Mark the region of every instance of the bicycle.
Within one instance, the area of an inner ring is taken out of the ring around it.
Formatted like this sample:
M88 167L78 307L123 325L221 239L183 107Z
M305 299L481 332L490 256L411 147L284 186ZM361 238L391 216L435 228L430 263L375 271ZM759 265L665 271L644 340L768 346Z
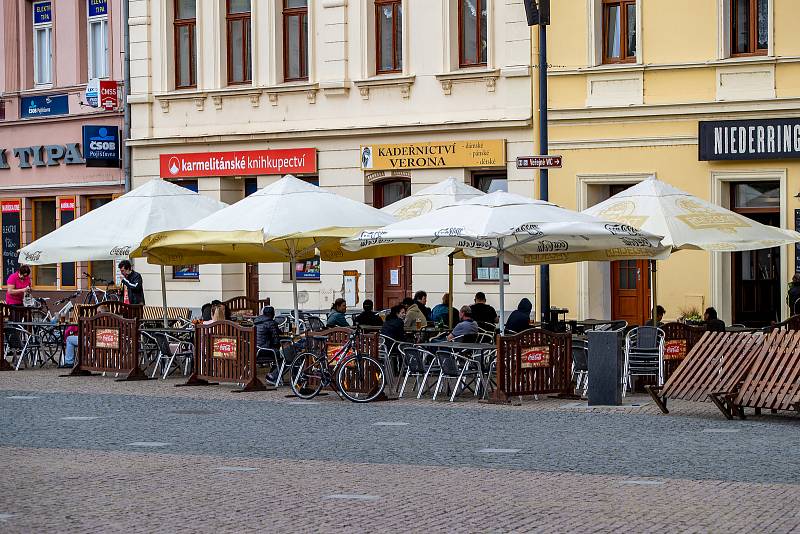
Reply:
M85 272L83 274L90 282L90 287L84 299L84 304L91 305L109 301L119 301L120 299L119 295L112 290L111 287L115 282L100 278L96 278ZM106 284L106 290L96 287L96 281L102 284ZM102 298L98 297L98 293L100 294Z
M52 303L56 307L63 306L54 313L48 302L51 298L47 297L33 297L36 305L32 312L32 316L36 322L50 322L57 320L61 317L68 317L74 307L73 300L81 295L81 290L77 291Z
M350 335L346 344L340 347L334 347L330 350L323 349L319 352L306 352L299 355L292 361L290 386L294 394L304 400L314 399L324 387L332 385L337 394L353 402L364 403L374 400L384 391L386 380L382 365L371 356L359 353L356 347L363 333L357 326ZM327 337L313 337L317 340L327 341Z

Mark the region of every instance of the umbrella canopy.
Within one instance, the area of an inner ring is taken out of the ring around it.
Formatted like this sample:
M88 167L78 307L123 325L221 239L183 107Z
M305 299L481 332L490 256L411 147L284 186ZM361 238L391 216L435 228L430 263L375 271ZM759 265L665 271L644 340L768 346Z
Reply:
M455 178L451 177L439 183L423 189L407 197L382 208L381 211L389 214L400 220L405 220L422 215L439 208L486 194L478 189L470 186Z
M400 244L449 247L462 250L465 255L473 257L497 256L499 261L524 265L547 263L564 263L588 260L604 260L663 257L668 254L668 249L660 245L660 238L627 225L608 222L591 216L564 209L550 203L503 192L496 192L437 209L424 215L377 229L363 232L357 237L343 240L343 247L354 250L378 246L389 247ZM500 287L500 319L504 322L504 287L501 282Z
M156 232L185 228L200 219L224 208L225 204L182 187L159 179L154 179L99 208L93 210L20 249L20 261L30 265L40 265L64 262L113 260L128 257L146 236Z
M340 238L350 236L366 228L378 227L396 221L393 217L363 203L346 198L288 175L269 186L222 210L182 230L158 233L147 237L132 256L147 256L149 263L169 264L266 263L293 261L315 254L317 249L331 256L343 256L345 252L341 249ZM299 328L299 314L296 276L292 275L295 319Z
M775 247L800 241L800 233L765 225L680 190L654 177L651 177L584 211L583 213L631 226L652 233L665 236L661 243L670 247L672 251L695 249L719 252L741 251Z

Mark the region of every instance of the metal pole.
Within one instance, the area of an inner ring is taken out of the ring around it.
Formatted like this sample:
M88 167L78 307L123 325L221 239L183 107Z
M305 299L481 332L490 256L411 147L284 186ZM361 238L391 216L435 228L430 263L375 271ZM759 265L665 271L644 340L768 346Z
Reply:
M501 334L504 334L505 320L505 294L504 285L505 281L503 265L504 256L502 246L502 241L501 239L500 248L498 255L498 264L500 265L499 272L499 300L500 298L499 307L500 307L499 318L500 323L499 326Z
M128 96L130 93L130 46L129 23L129 0L123 0L123 46L124 50L123 71L123 106L124 112L123 137L123 169L125 188L125 192L131 191L131 150L128 142L131 135L131 117L130 106L128 102Z
M650 260L651 272L651 294L652 314L653 326L656 327L658 326L657 312L657 264L656 260Z
M539 138L541 155L548 155L548 115L547 111L548 103L547 78L547 69L546 25L538 24L539 56ZM540 301L542 322L546 321L549 314L550 304L550 292L549 265L542 265L540 269ZM549 201L548 169L544 168L539 170L540 184L540 200Z
M168 318L166 290L165 271L164 265L160 265L161 283L162 296L163 312L163 324L164 328L168 328Z
M449 278L448 293L449 296L447 304L448 308L447 312L448 316L449 329L452 330L454 325L453 324L453 316L452 312L453 302L453 285L454 263L453 256L456 252L453 252L448 255Z

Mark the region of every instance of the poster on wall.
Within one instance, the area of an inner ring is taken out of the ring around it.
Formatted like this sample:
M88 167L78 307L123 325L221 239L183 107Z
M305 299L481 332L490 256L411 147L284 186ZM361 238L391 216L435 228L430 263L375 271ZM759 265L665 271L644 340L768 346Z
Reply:
M297 261L295 265L296 277L297 281L304 280L320 280L320 256L316 256L306 260Z
M59 200L60 222L61 227L73 221L75 217L75 197L61 197ZM76 287L76 263L63 263L61 266L61 285L64 287Z
M18 251L20 247L21 234L20 230L21 200L4 200L0 202L0 211L2 218L2 245L3 267L3 283L16 271L18 264Z

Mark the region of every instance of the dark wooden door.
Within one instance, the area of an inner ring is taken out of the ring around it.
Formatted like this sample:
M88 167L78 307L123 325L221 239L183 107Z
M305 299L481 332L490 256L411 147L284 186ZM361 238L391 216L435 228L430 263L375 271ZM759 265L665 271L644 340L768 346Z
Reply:
M246 266L246 294L247 298L257 300L259 299L259 273L258 264L252 264L248 263Z
M770 248L750 251L732 253L732 263L733 323L755 327L768 326L772 321L779 321L781 305L780 276L780 248ZM779 226L779 212L770 214L748 214L749 217L768 225Z
M640 325L645 324L650 315L649 274L647 260L624 260L611 262L612 314L612 320L625 320L630 325Z
M380 309L387 309L401 302L410 293L412 285L412 261L410 257L395 256L375 260L374 266L375 274L375 305ZM374 184L374 206L379 209L411 195L411 191L409 179L394 179Z

